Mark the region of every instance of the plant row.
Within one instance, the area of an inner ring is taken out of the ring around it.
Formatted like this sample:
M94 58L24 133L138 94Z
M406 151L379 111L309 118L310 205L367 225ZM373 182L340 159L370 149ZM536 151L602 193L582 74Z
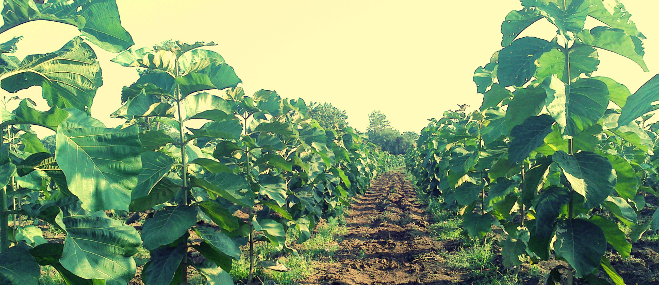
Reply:
M484 101L478 110L468 113L463 110L445 112L441 119L432 121L422 130L415 149L407 153L407 167L417 177L419 186L426 191L442 198L446 208L452 208L462 216L465 230L471 237L482 238L495 227L501 228L506 238L502 245L503 263L510 267L552 258L564 260L570 266L565 270L558 266L546 277L549 284L558 283L563 272L571 285L575 276L594 284L605 282L624 283L606 257L607 243L624 258L630 255L632 245L645 231L659 229L659 222L639 220L639 212L647 207L645 197L656 196L656 128L645 123L654 107L650 104L659 98L659 78L653 78L633 94L622 84L611 78L593 75L600 63L599 51L606 50L631 59L646 71L642 42L645 37L639 32L621 2L589 0L560 1L522 0L523 9L509 12L502 24L502 49L494 53L489 63L475 70L474 81ZM557 34L543 37L519 36L526 28L541 20L554 24ZM600 25L590 29L584 28L587 18L597 19ZM600 269L608 275L608 280L598 273Z
M0 284L37 284L41 266L50 265L60 273L67 284L125 284L135 276L136 266L133 256L141 246L150 251L150 259L140 273L145 284L186 284L189 269L193 267L211 284L234 284L229 275L233 261L241 257L240 246L247 245L250 251L250 283L253 277L255 241L264 240L284 251L294 252L286 238L289 230L299 231L298 244L308 239L319 218L332 215L339 205L347 204L349 195L363 191L372 177L382 170L378 153L351 128L325 130L309 117L305 101L284 99L274 91L262 90L247 96L239 85L242 81L218 53L209 49L214 43L185 43L170 41L151 47L135 49L129 34L122 28L114 0L48 2L44 4L30 0L5 1L2 31L28 21L51 20L80 27L83 37L77 37L55 52L28 56L21 61L8 54L15 48L17 38L2 45L0 86L9 93L39 85L48 105L47 112L29 99L5 98L5 106L13 100L20 100L16 109L1 108L2 143L0 147L0 220L2 244L0 256ZM122 107L112 115L126 120L124 124L111 129L90 115L90 110L96 91L102 85L101 68L88 41L111 52L120 52L112 61L138 71L140 76L136 82L124 88L121 95ZM8 227L11 215L26 216L56 229L64 234L64 243L47 243L38 227L32 225ZM148 213L139 233L134 227L107 217L106 209ZM45 127L56 132L55 147L50 150L35 136L32 125Z

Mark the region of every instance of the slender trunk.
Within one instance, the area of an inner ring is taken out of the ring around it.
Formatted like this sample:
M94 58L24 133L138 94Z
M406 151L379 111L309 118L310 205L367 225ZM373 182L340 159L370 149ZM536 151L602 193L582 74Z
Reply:
M8 234L9 227L8 223L9 213L7 206L7 188L5 185L0 191L0 252L9 249L9 238ZM4 138L0 138L0 147L4 142Z
M186 153L186 146L184 128L184 121L181 112L182 106L181 102L182 100L181 95L180 88L177 84L175 91L177 108L177 114L179 126L179 133L181 156L182 169L181 171L182 185L181 189L183 198L183 202L186 206L188 204L188 200L187 193L189 187L188 183L187 170L188 165ZM185 253L183 261L182 284L187 284L187 268L188 258L187 254L188 248L187 242L186 240L185 249ZM178 78L178 57L175 63L175 67Z
M8 223L9 213L7 206L7 194L6 187L3 187L0 191L0 252L1 252L9 248L9 240L8 233L9 227Z
M248 278L248 285L251 285L253 281L254 275L254 264L255 260L254 255L254 227L252 221L252 220L254 216L254 210L250 208L249 221L250 225L249 242L249 246L250 266Z

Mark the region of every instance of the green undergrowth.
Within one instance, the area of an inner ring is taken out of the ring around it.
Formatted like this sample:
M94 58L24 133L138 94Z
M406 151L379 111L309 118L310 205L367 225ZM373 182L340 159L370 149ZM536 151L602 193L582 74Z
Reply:
M456 212L444 208L441 197L434 197L417 189L417 196L420 201L426 204L430 219L428 227L431 236L437 240L446 242L447 248L437 253L444 266L457 271L466 273L465 284L490 285L524 284L524 279L540 275L540 271L537 266L531 266L524 273L526 278L522 278L521 273L517 273L504 269L497 258L500 248L498 244L502 241L501 237L491 232L482 240L469 238L464 231L461 217ZM415 185L415 179L410 173L406 173L406 179Z
M323 257L329 257L330 259L338 248L337 238L346 234L347 230L344 217L341 216L337 217L331 217L323 223L318 225L315 232L310 239L301 244L297 245L289 244L288 246L297 250L297 253L290 251L279 250L269 243L261 242L256 243L254 249L255 253L256 263L266 260L275 261L287 267L290 271L276 271L259 267L255 268L255 279L264 282L274 282L277 284L296 284L298 280L303 280L316 272L317 261ZM249 271L249 258L247 254L248 249L243 249L243 253L240 260L233 262L233 267L230 275L238 282L235 284L242 284L247 279ZM287 232L287 240L295 241L299 236L299 231L292 229Z

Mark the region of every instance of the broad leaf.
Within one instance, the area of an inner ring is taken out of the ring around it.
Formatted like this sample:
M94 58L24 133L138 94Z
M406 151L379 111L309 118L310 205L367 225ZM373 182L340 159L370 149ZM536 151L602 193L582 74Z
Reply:
M150 260L148 266L145 266L145 270L143 273L143 279L146 284L169 284L173 280L174 276L186 253L186 248L185 243L181 243L175 247L163 247L152 250L150 254Z
M628 199L633 199L636 195L638 188L640 185L640 181L630 163L624 157L608 154L603 154L611 163L616 172L617 178L617 182L615 188L616 191L620 197Z
M33 4L31 0L10 0L5 3L2 12L3 24L0 28L0 33L4 32L14 27L31 21L40 20L45 20L58 22L76 26L90 41L104 49L111 52L119 52L133 45L133 41L130 35L121 25L119 13L115 0L73 1L36 1Z
M231 139L235 139L239 138L243 130L243 127L238 119L229 119L225 120L213 122L208 122L198 129L189 128L194 135L195 136L189 136L186 140L191 140L192 138L207 137L212 138Z
M119 209L128 210L131 192L136 185L138 176L142 167L140 157L141 147L137 132L137 127L130 127L122 130L101 128L83 128L67 129L59 128L57 134L57 142L56 161L66 176L69 190L81 200L84 208L93 211L108 209Z
M494 218L488 213L483 215L471 212L464 214L463 219L463 225L470 237L475 238L484 238L487 233L491 231L492 219Z
M280 206L286 205L287 189L286 181L278 176L265 175L261 175L259 178L259 182L261 194L267 195L267 196L275 201Z
M523 89L518 89L514 94L513 100L508 103L508 108L505 115L506 125L509 132L512 128L523 123L528 118L532 116L536 116L541 112L544 107L547 95L544 89L537 87L531 87Z
M525 120L523 124L514 127L510 133L511 138L509 146L509 160L513 163L519 163L528 157L530 153L538 147L544 144L544 140L547 135L552 132L552 126L555 121L551 116L544 114L543 115L531 117Z
M635 36L629 35L623 30L619 29L601 26L598 26L588 31L587 30L577 34L577 37L585 44L613 52L628 58L638 64L645 72L649 71L643 59L644 52L641 39Z
M211 285L234 285L233 279L230 274L211 262L205 262L200 266L196 267L200 274L206 278L206 284Z
M627 125L638 118L656 109L653 104L654 102L659 101L659 75L656 75L649 80L632 95L628 97L625 105L622 110L618 123L621 126Z
M241 256L241 251L240 249L233 240L221 232L209 227L202 227L198 226L194 228L196 233L205 241L216 249L229 256L234 259L239 260Z
M607 86L608 91L609 89L609 96L610 100L621 108L625 106L628 98L631 94L630 90L624 85L610 78L606 77L600 77L593 77L591 78L604 82Z
M524 182L522 184L522 203L525 205L530 206L531 202L535 199L539 189L543 186L543 183L548 171L552 161L551 157L544 157L540 158L536 158L535 162L525 174L524 178Z
M608 197L605 202L602 202L603 206L618 218L624 223L629 226L633 224L638 224L638 219L636 211L629 204L625 199L618 197Z
M496 107L504 100L512 97L512 93L498 84L494 84L484 95L482 104L479 110L483 111L486 109Z
M562 206L567 204L570 200L570 194L568 189L556 187L551 187L544 191L540 196L534 205L536 214L535 232L535 236L549 240L553 231L554 225L561 211Z
M576 277L580 278L591 273L597 269L604 254L606 249L606 238L602 230L596 225L586 220L574 219L559 221L556 233L556 241L554 245L556 255L565 259L576 271Z
M598 226L603 232L606 238L607 242L613 246L618 252L621 256L624 259L630 256L632 247L631 243L627 239L625 234L618 226L615 222L610 220L603 217L594 215L590 217L589 221L594 224Z
M184 205L180 205L156 213L153 218L147 219L143 226L142 234L143 246L149 250L153 250L161 246L169 244L173 242L185 234L189 228L197 222L197 208Z
M34 86L42 86L42 95L47 101L49 106L63 109L72 107L89 113L97 89L102 85L101 70L93 49L80 38L76 37L56 52L45 54L28 55L12 73L1 81L1 87L5 90L12 93Z
M4 250L0 254L0 284L14 285L37 284L40 274L40 268L34 257L30 253L29 248L26 244L19 243L19 244L8 249Z
M103 212L97 212L90 215L80 215L80 210L73 213L64 210L62 221L67 234L64 243L64 247L60 261L63 267L75 274L86 279L102 278L107 280L109 284L125 284L135 275L136 265L132 257L136 252L141 242L138 232L131 226L126 225L121 221L108 218Z
M175 109L170 105L154 95L146 94L143 89L142 92L137 96L131 99L123 106L118 110L114 112L111 116L129 119L136 117L173 117Z
M155 185L163 179L170 171L174 164L174 160L167 155L159 152L145 152L141 154L142 170L138 177L137 184L131 193L131 199L135 199L151 195Z
M613 28L624 30L626 34L642 39L646 38L637 28L635 24L631 19L631 14L627 11L622 3L618 0L607 0L605 1L590 1L591 6L588 13L590 16L600 21Z
M232 67L225 63L221 55L213 51L202 49L195 49L182 55L179 59L179 68L185 82L193 84L188 85L184 85L182 91L184 95L201 90L209 89L208 83L211 83L215 88L220 90L231 87L235 87L242 82L235 73ZM177 79L178 83L182 83L181 79Z
M524 37L514 41L508 46L502 49L499 53L499 66L497 72L499 83L504 87L513 86L522 86L532 78L536 69L535 61L544 53L552 49L556 44L539 38L531 37Z
M157 150L166 145L170 143L174 143L174 139L173 139L163 130L157 130L153 131L139 132L139 138L142 144L142 151L144 152Z
M25 98L14 111L10 121L2 121L8 125L15 124L28 124L42 126L52 130L56 130L61 122L65 120L69 116L69 112L55 107L47 111L43 112L37 110L32 107L30 102Z
M616 184L616 175L611 164L607 159L592 152L580 152L572 156L562 151L558 151L553 155L553 159L563 171L563 173L574 190L578 193L585 197L584 205L587 209L591 209L596 206L605 201L613 190Z
M522 10L509 12L501 26L501 32L503 35L501 46L505 47L511 44L517 37L523 31L531 25L542 18L538 11L534 9L529 9L527 8Z
M236 216L233 216L231 212L226 208L214 201L205 201L195 204L214 222L223 229L229 232L232 232L238 229L240 225L240 222Z
M132 200L129 207L129 211L145 211L150 209L159 204L164 203L168 201L173 197L181 190L181 186L176 184L166 177L164 177L153 186L148 195L138 198Z
M254 193L250 190L251 188L246 179L242 176L231 173L218 172L209 175L203 179L191 177L192 186L201 187L218 195L223 198L239 205L252 207L254 204Z
M233 113L234 111L230 103L220 97L207 93L199 93L189 96L184 99L185 113L184 120L195 119L207 119L215 121L224 120L231 118L233 118Z
M252 221L256 231L263 231L268 239L270 240L271 244L277 248L282 248L285 244L286 237L286 233L282 224L273 220L269 219L265 219L261 220L258 220L258 224L255 220Z
M592 79L580 79L568 86L554 75L543 82L542 86L547 91L547 109L552 116L561 127L563 135L570 136L575 136L601 119L605 112L609 103L608 90L606 84L598 80Z
M477 199L480 195L482 191L482 186L477 185L471 182L465 182L455 188L455 197L460 205L466 205L470 204Z

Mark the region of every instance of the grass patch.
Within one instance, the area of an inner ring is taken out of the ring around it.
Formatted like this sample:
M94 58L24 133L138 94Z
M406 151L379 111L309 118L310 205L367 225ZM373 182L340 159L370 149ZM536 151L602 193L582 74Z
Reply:
M255 280L259 280L263 282L269 281L273 281L278 284L296 284L297 281L302 280L316 272L316 260L320 257L327 256L331 257L338 248L337 236L345 235L347 231L344 218L340 217L338 218L330 218L323 224L318 226L311 238L298 246L299 251L297 254L293 253L286 253L274 247L266 242L260 242L256 243L254 248L255 254L255 263L265 260L277 261L287 267L290 271L282 272L266 269L259 267L255 267ZM248 250L244 249L240 261L233 261L233 267L230 274L235 281L242 280L247 280L249 272L249 261ZM287 240L294 241L299 235L296 229L291 229L287 234Z
M466 247L450 254L446 254L444 257L446 260L448 266L454 269L471 270L478 270L480 271L488 269L495 269L493 262L495 255L494 255L491 243L486 243L481 245L477 244L470 247Z

